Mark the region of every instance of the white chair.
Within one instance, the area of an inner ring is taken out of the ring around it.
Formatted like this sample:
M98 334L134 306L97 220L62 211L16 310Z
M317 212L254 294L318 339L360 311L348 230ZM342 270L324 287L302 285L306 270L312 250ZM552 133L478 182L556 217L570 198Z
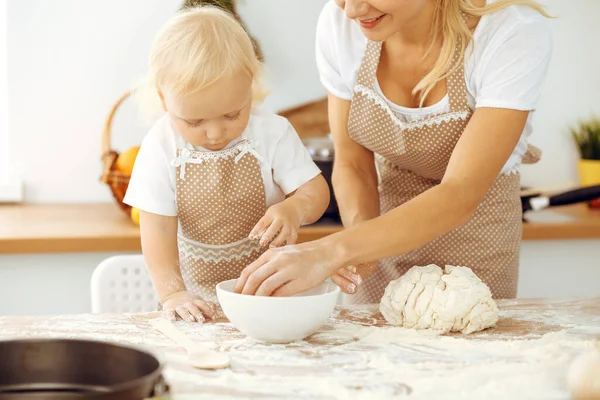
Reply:
M92 274L91 283L91 301L93 313L127 313L156 311L159 302L142 255L121 255L108 258L101 262Z

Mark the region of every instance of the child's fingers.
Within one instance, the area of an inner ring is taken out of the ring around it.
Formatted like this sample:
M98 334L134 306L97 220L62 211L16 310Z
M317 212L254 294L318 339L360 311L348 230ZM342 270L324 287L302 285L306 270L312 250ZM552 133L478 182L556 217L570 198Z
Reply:
M194 300L195 307L196 305L205 317L206 316L208 319L212 319L215 316L216 312L216 305L213 303L198 299L199 300Z
M280 232L275 239L271 242L270 247L279 247L285 244L288 240L290 236L290 230L287 226L283 226L283 227Z
M194 303L190 302L183 305L194 318L196 322L201 322L199 323L205 322L205 318L201 310L195 302Z
M273 218L269 217L271 216L265 215L255 226L251 231L249 235L250 240L260 239L271 223Z
M266 246L274 239L281 229L283 225L282 221L280 220L274 220L264 234L262 236L260 240L260 245L262 246Z
M163 314L168 320L173 322L176 321L177 317L177 314L175 310L171 308L169 309L163 310Z
M185 321L190 322L194 322L195 320L194 316L192 315L186 307L182 305L183 306L177 306L175 309L178 315Z

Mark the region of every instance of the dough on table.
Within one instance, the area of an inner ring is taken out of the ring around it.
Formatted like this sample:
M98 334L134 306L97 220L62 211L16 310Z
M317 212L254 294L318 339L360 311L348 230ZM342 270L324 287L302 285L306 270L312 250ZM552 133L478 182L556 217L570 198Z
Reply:
M444 270L436 265L432 264L427 266L416 266L407 271L402 277L389 283L381 300L380 309L388 324L421 330L429 329L438 331L443 334L452 331L460 332L467 334L495 326L498 320L498 308L492 297L491 291L471 269L467 267L447 265Z

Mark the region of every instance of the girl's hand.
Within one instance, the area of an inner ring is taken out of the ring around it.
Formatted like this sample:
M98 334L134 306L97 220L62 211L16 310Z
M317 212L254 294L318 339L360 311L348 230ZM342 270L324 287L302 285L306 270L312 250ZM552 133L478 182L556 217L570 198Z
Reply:
M331 276L339 267L334 264L333 246L329 246L318 242L309 242L301 245L272 248L243 270L235 288L235 293L263 296L289 296L306 291L317 286ZM359 279L357 274L353 279Z
M274 205L269 208L264 216L257 224L250 233L249 238L253 240L260 239L261 246L279 247L285 244L290 245L295 243L297 239L298 230L300 226L300 218L298 212L292 203L285 201Z
M165 314L170 321L175 321L178 316L182 319L188 322L205 322L206 319L212 319L216 313L216 306L213 302L208 302L197 297L186 291L180 291L167 296L162 302L162 306Z

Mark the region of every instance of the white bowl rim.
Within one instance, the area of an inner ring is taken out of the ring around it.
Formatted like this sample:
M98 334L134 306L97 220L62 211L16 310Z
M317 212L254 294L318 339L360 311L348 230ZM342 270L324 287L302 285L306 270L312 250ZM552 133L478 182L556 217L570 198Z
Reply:
M258 296L236 293L235 292L223 289L222 286L233 281L237 281L237 279L229 279L231 280L222 281L216 285L216 291L226 293L229 295L244 297L249 298L258 298L265 299L263 298L277 299L275 301L297 301L302 298L313 298L321 296L331 296L340 294L340 290L339 286L332 282L323 282L315 287L315 288L326 283L332 285L333 289L324 293L311 295L301 296L272 297L268 296Z

